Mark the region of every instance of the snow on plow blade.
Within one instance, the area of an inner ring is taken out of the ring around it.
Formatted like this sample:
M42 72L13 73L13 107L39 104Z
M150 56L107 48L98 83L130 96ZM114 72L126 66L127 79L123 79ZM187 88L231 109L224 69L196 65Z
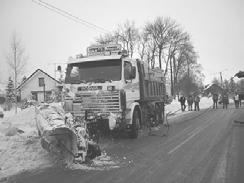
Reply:
M72 162L73 160L76 156L78 152L77 143L77 138L73 131L68 128L62 127L58 127L50 131L44 131L44 132L41 139L41 144L44 149L50 152L52 152L61 156L62 158L63 159L68 162Z
M38 133L41 137L41 144L43 148L49 152L54 153L58 155L64 160L66 164L71 162L75 159L80 161L78 162L82 162L86 161L88 155L92 155L93 158L95 153L91 153L91 147L95 146L99 146L88 140L86 130L82 125L76 124L73 123L72 115L70 114L66 115L62 108L54 105L43 104L37 107L35 111L36 113L36 124ZM96 156L101 155L96 152ZM99 147L95 149L100 149Z

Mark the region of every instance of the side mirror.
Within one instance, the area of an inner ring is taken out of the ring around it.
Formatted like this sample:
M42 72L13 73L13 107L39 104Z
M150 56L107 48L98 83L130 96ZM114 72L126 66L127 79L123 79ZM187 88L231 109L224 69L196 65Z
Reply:
M131 79L134 79L136 76L136 67L134 66L132 66Z

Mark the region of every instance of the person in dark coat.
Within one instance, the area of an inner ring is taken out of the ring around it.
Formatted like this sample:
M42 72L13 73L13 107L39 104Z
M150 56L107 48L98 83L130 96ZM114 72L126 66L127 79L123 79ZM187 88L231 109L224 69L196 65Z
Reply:
M217 108L215 109L217 109L218 98L218 94L214 93L212 97L213 101L213 109Z
M197 94L194 98L194 109L195 111L199 111L200 110L199 106L200 100L200 98Z
M223 109L227 109L228 107L229 101L228 94L226 93L224 93L222 97L223 107Z
M183 96L181 96L179 100L179 101L181 105L181 110L184 111L185 111L186 105L185 104L186 98Z

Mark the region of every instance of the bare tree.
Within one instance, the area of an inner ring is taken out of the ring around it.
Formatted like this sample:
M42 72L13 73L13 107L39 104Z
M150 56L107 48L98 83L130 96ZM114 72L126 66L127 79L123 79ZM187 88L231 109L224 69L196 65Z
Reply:
M13 76L14 76L14 81L15 107L15 111L17 114L17 87L18 81L21 76L24 72L26 65L28 57L25 55L25 49L19 37L18 37L16 32L15 31L12 35L10 42L10 47L9 51L6 56L6 60L7 64L8 64Z
M144 60L147 54L146 53L148 45L149 40L149 36L145 31L141 31L143 32L139 33L138 41L137 50L141 60Z
M115 33L107 33L103 35L100 35L97 39L96 37L96 42L99 44L109 44L113 43L117 44L119 40L117 38L115 35Z
M119 26L116 32L115 33L115 38L116 36L121 44L122 42L122 47L128 51L131 58L133 56L136 46L137 43L139 39L139 34L138 30L135 26L135 23L127 20L123 25L119 25Z
M168 71L171 84L171 92L173 95L179 92L179 90L183 88L179 84L182 79L187 77L189 82L195 82L194 85L199 83L201 84L204 77L201 71L201 65L197 63L198 54L195 52L194 47L191 41L189 34L183 30L179 24L176 21L169 17L158 17L152 22L148 22L140 32L135 28L134 23L127 21L124 25L119 25L117 30L110 34L105 35L101 37L98 42L101 44L106 43L111 43L113 40L121 44L124 49L128 50L131 57L133 56L136 46L140 59L146 61L151 68L159 66L160 68L164 70L164 76L168 78Z
M96 42L100 44L108 44L112 43L121 44L123 49L127 50L130 56L131 57L132 57L134 53L139 40L139 34L138 30L135 26L135 23L127 20L124 24L120 25L118 25L118 27L116 31L112 31L111 33L103 34L105 35L100 35L100 37L96 39Z
M144 31L140 37L140 39L138 43L138 52L142 60L146 61L151 68L154 68L155 66L155 61L157 49L157 46L155 42L145 30Z
M178 26L175 21L168 17L164 18L165 17L157 17L153 23L149 23L145 26L145 30L150 36L153 41L156 45L157 46L157 50L158 56L157 54L159 66L162 70L162 58L164 49L166 49L170 41L170 30L174 29Z

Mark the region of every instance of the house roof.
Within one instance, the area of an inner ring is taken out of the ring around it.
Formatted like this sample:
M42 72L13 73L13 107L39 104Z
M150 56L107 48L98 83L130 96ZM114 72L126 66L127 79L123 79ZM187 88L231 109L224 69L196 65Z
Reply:
M223 88L222 89L219 85L215 84L210 84L212 85L208 85L204 90L204 91L210 93L208 92L213 93L222 93L224 91Z
M57 80L42 70L40 69L38 69L34 72L25 80L17 87L18 90L22 88L27 82L29 80L39 71L43 73L53 80L59 84L61 84L61 82Z

